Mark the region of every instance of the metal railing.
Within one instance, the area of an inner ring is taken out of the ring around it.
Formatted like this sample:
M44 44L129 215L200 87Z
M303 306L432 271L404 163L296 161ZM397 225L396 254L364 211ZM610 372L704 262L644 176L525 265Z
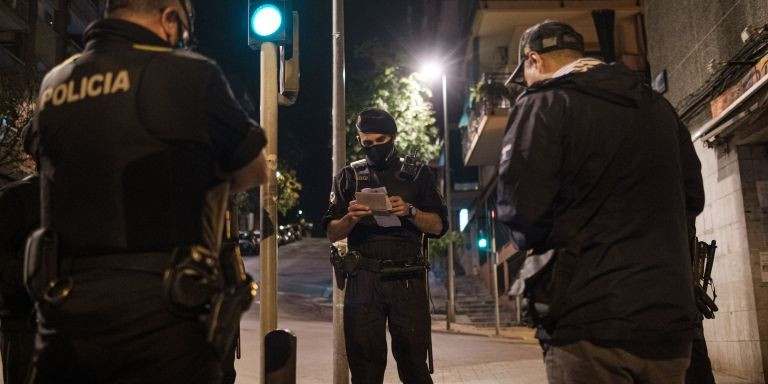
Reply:
M469 120L468 125L461 128L462 142L462 158L466 158L467 154L480 131L480 122L485 115L492 112L494 108L508 108L510 105L510 100L506 98L491 100L486 102L477 99L482 98L481 94L473 97L471 93L468 97L473 98L470 103ZM502 87L511 73L497 73L485 73L482 75L475 92L479 92L479 84L491 84Z

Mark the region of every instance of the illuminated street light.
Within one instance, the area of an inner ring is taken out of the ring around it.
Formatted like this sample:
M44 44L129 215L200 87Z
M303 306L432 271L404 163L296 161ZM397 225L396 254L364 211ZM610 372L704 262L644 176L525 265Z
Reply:
M452 187L450 169L450 137L448 125L447 100L447 78L442 64L435 60L430 60L423 63L420 68L420 74L428 81L441 78L442 82L443 114L443 123L444 167L443 165L445 190L444 197L448 214L448 232L450 233L453 228L453 217L451 197L451 191ZM446 322L446 329L451 330L450 324L454 321L455 287L454 277L453 243L448 248L448 303Z
M444 75L442 66L436 61L431 60L422 64L419 73L428 81L432 81Z

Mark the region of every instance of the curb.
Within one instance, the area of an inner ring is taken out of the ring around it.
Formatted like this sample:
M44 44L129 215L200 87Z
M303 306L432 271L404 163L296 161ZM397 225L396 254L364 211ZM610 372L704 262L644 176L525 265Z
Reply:
M481 328L466 324L451 323L451 330L446 329L446 323L432 321L432 333L454 334L480 336L503 339L515 343L532 344L539 345L538 341L534 336L534 330L526 327L505 327L500 329L500 333L497 335L494 328Z

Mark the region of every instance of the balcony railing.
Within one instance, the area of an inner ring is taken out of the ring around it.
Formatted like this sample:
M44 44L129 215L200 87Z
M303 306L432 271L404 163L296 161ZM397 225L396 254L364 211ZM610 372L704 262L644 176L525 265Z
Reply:
M487 128L497 129L502 120L505 120L511 104L510 100L514 95L503 85L510 73L485 73L479 83L472 91L470 96L473 100L470 105L468 125L462 129L462 138L463 156L465 165L485 165L490 161L486 159L479 159L475 158L476 151L487 151L479 140ZM494 132L497 137L498 132ZM494 126L488 126L489 123Z

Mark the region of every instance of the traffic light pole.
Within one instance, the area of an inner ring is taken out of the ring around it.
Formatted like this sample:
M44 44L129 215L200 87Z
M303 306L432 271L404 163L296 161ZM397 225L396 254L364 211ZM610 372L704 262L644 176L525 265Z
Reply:
M333 0L333 29L332 33L333 55L333 106L332 110L333 132L333 171L334 175L341 171L346 163L345 97L344 68L344 0ZM334 271L330 269L332 277L333 305L333 384L349 384L349 372L346 354L343 327L344 291L338 288Z
M260 191L261 211L260 218L262 238L260 244L261 265L260 278L261 282L260 291L260 329L261 343L260 380L262 384L266 382L265 365L265 336L271 331L277 328L277 207L277 133L278 123L277 118L278 98L277 79L278 73L277 46L271 42L263 42L260 48L261 63L260 78L260 123L266 132L267 144L265 149L268 168L268 175L267 182L261 186Z

